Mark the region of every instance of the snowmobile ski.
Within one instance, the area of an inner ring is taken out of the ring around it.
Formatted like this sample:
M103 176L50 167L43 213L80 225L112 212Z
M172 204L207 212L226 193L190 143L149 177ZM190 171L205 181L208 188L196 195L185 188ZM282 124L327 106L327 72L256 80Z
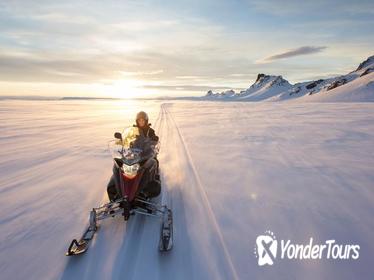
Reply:
M66 253L66 256L69 256L82 254L87 251L90 240L92 239L97 229L96 218L96 213L94 209L93 209L90 214L90 222L88 227L78 242L76 239L73 239Z
M97 222L111 217L115 217L120 215L125 216L125 210L123 206L127 199L120 199L113 202L110 202L92 210L90 213L89 221L89 225L79 240L75 239L71 242L67 252L66 251L66 256L70 256L79 255L85 253L88 249L90 241L92 240L98 228ZM173 223L172 210L165 205L160 205L144 199L138 198L137 197L138 207L131 209L129 213L130 215L139 214L159 218L161 221L161 225L159 247L159 251L168 251L172 249L173 243Z
M164 209L161 226L161 230L159 246L159 250L162 251L168 251L172 249L173 243L173 222L172 211L165 206Z

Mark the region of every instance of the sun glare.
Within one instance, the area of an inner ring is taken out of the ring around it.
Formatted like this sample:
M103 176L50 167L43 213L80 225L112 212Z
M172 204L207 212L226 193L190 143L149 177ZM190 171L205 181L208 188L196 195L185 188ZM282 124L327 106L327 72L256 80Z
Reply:
M142 88L143 82L143 81L132 79L133 80L127 79L125 80L120 80L114 81L111 83L106 84L102 84L98 87L97 91L102 93L106 96L110 96L116 98L127 98L144 97L149 96L150 92Z

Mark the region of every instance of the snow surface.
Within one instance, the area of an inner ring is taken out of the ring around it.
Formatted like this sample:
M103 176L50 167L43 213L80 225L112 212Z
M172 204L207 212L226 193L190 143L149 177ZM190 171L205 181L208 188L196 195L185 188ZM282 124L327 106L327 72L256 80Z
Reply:
M0 104L0 263L1 279L357 279L372 279L374 252L374 103L312 103L304 102L258 103L228 102L87 101L83 100L53 101L20 101L2 100ZM151 218L134 216L127 224L120 218L103 221L87 253L78 257L66 257L64 254L71 239L79 236L84 229L90 208L106 201L106 184L111 174L112 161L105 145L115 132L132 123L132 118L140 108L147 111L161 140L160 160L163 186L163 200L169 202L174 212L174 228L175 245L172 251L165 254L158 253L159 223ZM328 239L333 239L342 244L359 244L361 248L359 260L277 260L273 266L258 267L253 253L256 237L271 229L279 239L290 239L296 243L307 243L310 237L321 243Z

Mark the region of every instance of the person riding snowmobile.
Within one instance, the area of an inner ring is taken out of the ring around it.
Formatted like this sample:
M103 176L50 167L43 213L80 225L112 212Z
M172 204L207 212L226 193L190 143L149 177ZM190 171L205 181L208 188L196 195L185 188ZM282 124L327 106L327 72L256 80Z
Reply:
M153 162L155 162L156 170L151 173L147 170L143 175L141 183L142 187L139 192L139 195L145 198L158 196L161 190L161 185L159 171L159 163L157 157L153 157ZM150 127L148 115L144 111L140 111L136 116L136 123L133 127L137 127L140 135L144 137L149 139L157 144L159 138L156 134L154 130ZM121 196L119 196L119 191L117 187L119 184L116 180L118 173L118 171L114 165L113 170L113 175L110 180L108 184L107 189L108 196L110 201L114 201ZM133 144L136 146L137 139ZM143 181L149 183L142 184ZM137 140L141 140L143 138L140 138ZM152 164L149 165L152 166Z
M136 125L133 125L139 128L139 130L140 134L151 139L153 141L154 141L158 142L159 138L155 133L154 129L151 128L149 122L148 124L149 119L147 113L143 111L141 111L137 113L136 118Z
M159 137L156 135L155 130L151 128L151 124L148 123L149 120L147 112L141 111L137 113L136 118L136 125L134 126L138 127L140 135L142 135L157 143L159 141ZM155 160L157 164L157 170L156 179L159 183L160 179L159 172L159 162L156 154Z
M161 186L157 155L159 151L158 142L158 137L148 123L148 115L144 112L139 112L136 117L136 125L124 129L122 133L118 132L114 132L114 139L108 142L109 149L112 153L113 163L112 175L107 186L107 190L109 202L91 210L89 217L89 223L84 232L79 239L72 239L65 255L69 256L80 255L87 251L90 242L93 238L98 228L98 221L121 215L123 216L124 221L128 221L132 215L143 215L161 219L159 250L163 252L171 250L173 245L173 214L172 210L165 202L161 204L161 199L157 200L152 198L159 196L161 192Z

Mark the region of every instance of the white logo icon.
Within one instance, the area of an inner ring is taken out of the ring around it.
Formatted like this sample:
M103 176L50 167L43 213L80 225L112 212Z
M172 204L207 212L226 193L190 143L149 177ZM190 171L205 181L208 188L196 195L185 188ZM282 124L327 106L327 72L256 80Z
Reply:
M257 237L256 242L255 254L258 259L258 266L262 266L266 264L271 265L273 265L274 262L276 257L278 244L275 236L273 232L269 231L266 231L264 235L260 235Z

